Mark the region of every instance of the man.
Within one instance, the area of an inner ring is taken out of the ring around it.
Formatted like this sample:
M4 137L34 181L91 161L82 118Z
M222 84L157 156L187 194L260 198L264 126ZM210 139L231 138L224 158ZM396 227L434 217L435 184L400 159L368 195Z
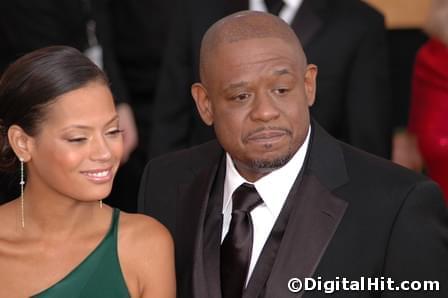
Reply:
M140 211L155 217L168 227L175 240L178 293L182 297L299 297L303 294L288 290L288 282L293 278L333 281L342 278L357 281L362 277L391 278L394 282L431 280L440 282L439 292L337 291L335 297L389 297L397 293L403 297L443 297L447 295L448 261L448 219L439 188L434 183L416 174L340 142L331 137L315 121L310 120L309 109L315 99L317 67L307 62L298 39L286 23L267 13L245 11L231 15L214 24L207 32L202 41L200 63L201 83L195 83L191 89L199 113L206 124L213 126L218 140L156 159L147 165L142 181L139 200ZM326 293L318 290L304 293L304 297L323 297Z
M153 106L150 149L151 157L214 139L213 130L202 123L188 91L192 83L199 80L198 66L200 42L205 31L217 20L231 13L241 10L267 11L276 14L290 24L301 41L309 62L319 66L317 100L311 110L311 114L331 135L352 145L385 158L389 158L392 128L390 118L391 102L389 94L389 72L387 54L386 32L382 15L362 1L355 0L216 0L192 0L179 2L180 7L173 10L173 20L172 31L169 36Z

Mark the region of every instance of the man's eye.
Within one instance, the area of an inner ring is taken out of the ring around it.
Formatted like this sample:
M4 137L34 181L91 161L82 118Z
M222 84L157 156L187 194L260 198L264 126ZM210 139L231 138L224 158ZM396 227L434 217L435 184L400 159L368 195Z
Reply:
M232 97L233 100L242 101L248 98L249 96L250 95L246 93L242 93Z
M287 88L277 88L273 91L276 93L280 95L285 94L290 90Z

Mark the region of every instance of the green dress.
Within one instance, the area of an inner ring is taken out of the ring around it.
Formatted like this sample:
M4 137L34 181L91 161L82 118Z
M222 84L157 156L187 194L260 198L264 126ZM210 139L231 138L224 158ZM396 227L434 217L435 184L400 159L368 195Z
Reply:
M74 269L64 278L49 288L31 297L44 298L62 297L65 298L96 298L100 297L115 298L130 297L121 269L118 258L117 249L117 239L119 216L120 211L114 208L113 213L112 222L108 232L100 244Z

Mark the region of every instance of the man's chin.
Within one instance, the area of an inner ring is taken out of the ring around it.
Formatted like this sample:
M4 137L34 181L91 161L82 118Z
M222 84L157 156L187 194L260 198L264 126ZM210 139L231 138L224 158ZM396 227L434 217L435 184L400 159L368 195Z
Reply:
M255 170L266 172L270 172L277 169L282 167L291 159L292 155L293 154L286 154L281 156L272 158L265 158L255 159L251 160L251 164L250 167Z

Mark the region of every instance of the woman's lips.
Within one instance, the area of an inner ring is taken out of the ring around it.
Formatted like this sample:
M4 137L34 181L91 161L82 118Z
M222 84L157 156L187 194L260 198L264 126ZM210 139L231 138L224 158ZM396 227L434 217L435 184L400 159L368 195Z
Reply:
M89 180L96 183L104 183L110 181L112 178L112 168L109 168L105 169L98 169L85 171L81 171L81 175L82 174Z

